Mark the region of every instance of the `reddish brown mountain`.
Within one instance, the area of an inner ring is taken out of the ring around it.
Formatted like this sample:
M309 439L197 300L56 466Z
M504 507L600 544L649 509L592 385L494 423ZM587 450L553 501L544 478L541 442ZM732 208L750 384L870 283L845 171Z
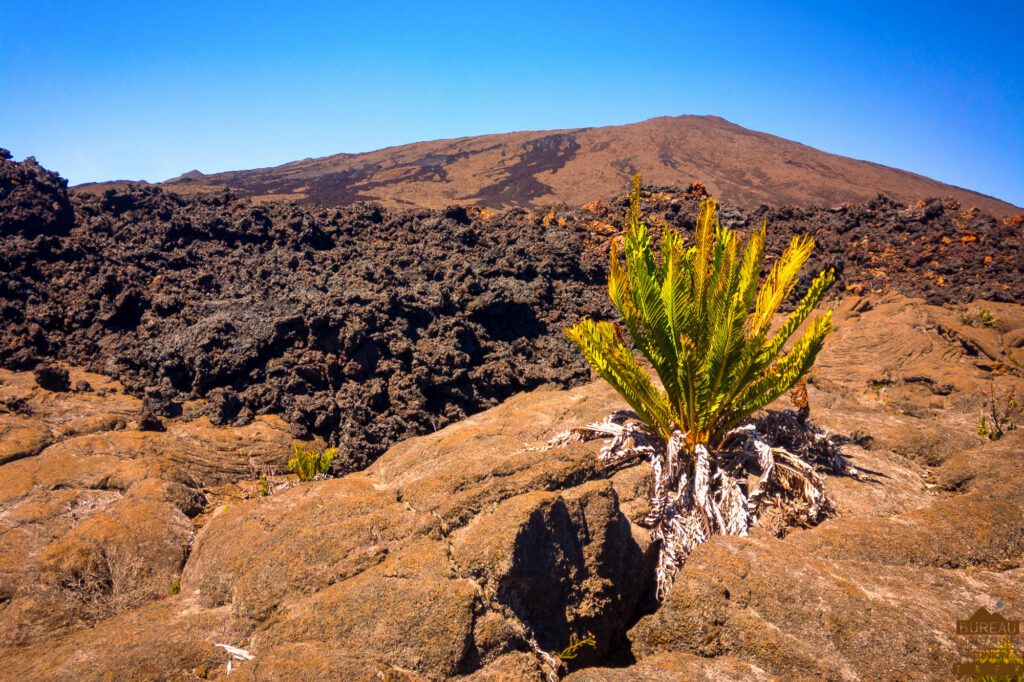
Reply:
M956 197L965 207L976 206L997 215L1022 212L1020 208L1000 200L893 168L831 154L775 136L748 130L716 116L660 117L631 125L501 134L416 143L359 154L341 154L289 163L278 167L204 175L194 170L167 183L184 192L228 185L255 196L339 205L370 199L394 206L415 205L437 208L454 203L499 207L534 207L562 202L575 206L622 191L633 173L642 173L646 183L683 186L699 179L716 197L739 206L776 205L828 205L868 199L880 193L908 203L927 197Z

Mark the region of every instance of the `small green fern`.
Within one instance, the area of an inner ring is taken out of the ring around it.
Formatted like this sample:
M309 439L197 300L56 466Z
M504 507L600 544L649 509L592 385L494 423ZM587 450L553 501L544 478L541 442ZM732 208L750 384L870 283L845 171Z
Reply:
M569 644L561 651L556 653L555 656L562 661L568 661L576 659L581 649L586 646L596 648L596 639L592 632L588 631L582 638L575 633L571 633Z
M304 448L298 444L293 444L293 455L288 461L288 468L298 476L299 480L304 482L313 480L319 477L323 477L329 474L333 460L337 452L337 448L329 447L321 451L316 448Z
M810 370L832 325L830 311L812 320L798 340L785 352L786 343L806 320L834 280L833 270L822 271L813 281L804 298L776 331L771 330L773 316L792 290L814 246L813 237L795 237L758 287L765 246L766 226L754 231L744 244L739 234L720 225L716 203L710 197L701 203L692 246L685 247L682 234L666 226L662 236L659 262L653 251L649 232L641 217L639 176L634 182L624 239L623 255L613 242L608 290L633 343L654 368L662 387L658 387L640 364L615 324L584 319L566 333L580 347L590 364L667 443L675 431L683 432L691 455L698 444L715 449L729 429L791 389Z

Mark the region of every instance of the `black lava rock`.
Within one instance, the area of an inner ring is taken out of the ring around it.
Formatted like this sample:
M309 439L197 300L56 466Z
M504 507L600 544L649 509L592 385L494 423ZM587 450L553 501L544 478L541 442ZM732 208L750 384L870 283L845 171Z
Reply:
M70 390L70 376L68 370L60 367L45 364L37 367L34 371L34 377L37 385L45 390L56 392L64 392Z

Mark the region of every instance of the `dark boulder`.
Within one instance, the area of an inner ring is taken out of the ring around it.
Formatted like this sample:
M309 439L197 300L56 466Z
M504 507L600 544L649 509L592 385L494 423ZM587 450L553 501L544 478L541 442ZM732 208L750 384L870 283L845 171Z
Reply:
M36 367L34 374L34 378L39 387L49 391L58 392L70 391L70 376L68 370L63 368L47 364Z
M30 239L43 235L67 235L74 223L74 214L67 190L67 181L56 174L41 167L34 158L30 157L19 163L12 160L10 152L0 149L0 237L18 235Z

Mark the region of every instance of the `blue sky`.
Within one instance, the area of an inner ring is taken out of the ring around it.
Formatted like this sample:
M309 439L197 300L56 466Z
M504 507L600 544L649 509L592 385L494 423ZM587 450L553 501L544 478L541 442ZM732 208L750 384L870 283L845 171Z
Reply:
M829 151L907 169L1024 205L1024 2L802 2L701 3L425 2L203 2L153 3L9 2L0 0L0 144L20 158L31 154L75 183L108 179L164 179L194 168L207 172L274 165L301 158L367 150L421 140L517 130L622 124L661 115L710 114Z

